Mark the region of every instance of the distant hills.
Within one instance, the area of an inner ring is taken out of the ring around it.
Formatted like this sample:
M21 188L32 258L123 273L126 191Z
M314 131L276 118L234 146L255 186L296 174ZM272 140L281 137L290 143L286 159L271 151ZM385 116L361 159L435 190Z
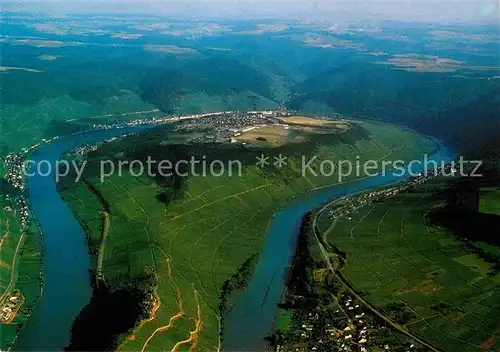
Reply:
M4 69L0 73L3 114L0 118L4 148L20 150L20 141L36 142L47 135L79 130L77 118L158 109L164 114L184 114L222 110L274 109L284 103L288 108L311 114L334 115L381 120L405 125L454 143L473 155L498 153L498 113L500 109L500 86L497 43L499 38L497 28L454 26L427 26L389 22L370 25L339 27L332 23L279 23L251 21L210 22L140 19L111 23L107 18L95 19L79 16L56 23L42 17L28 21L20 17L3 26L6 35L1 44ZM25 121L27 115L39 128L35 130L19 123L18 119Z

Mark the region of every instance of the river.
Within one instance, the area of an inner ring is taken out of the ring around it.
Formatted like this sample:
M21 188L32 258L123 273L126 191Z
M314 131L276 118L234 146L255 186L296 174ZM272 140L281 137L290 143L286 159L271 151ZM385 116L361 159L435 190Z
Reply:
M234 305L224 321L223 351L261 351L268 350L264 337L269 336L273 329L281 296L285 286L285 277L286 271L293 258L300 228L303 217L311 210L319 207L331 200L400 181L404 178L388 172L385 176L381 175L342 185L325 188L295 199L275 215L270 225L266 240L254 273L248 284L247 289L236 297ZM430 157L428 161L445 162L454 160L455 154L441 144L438 151ZM423 171L423 167L412 167L412 171L417 173Z
M73 322L81 310L90 300L92 293L89 276L90 260L84 231L79 222L58 193L53 173L47 177L38 174L28 178L28 197L31 208L44 234L43 276L44 282L43 294L31 317L16 341L13 350L18 351L53 351L60 350L69 344L71 327ZM235 304L225 320L224 341L223 350L265 350L266 346L263 337L267 336L273 327L279 301L285 285L284 274L293 256L302 217L310 210L321 205L329 200L398 181L401 177L388 175L374 177L353 183L322 189L305 196L296 198L275 215L270 225L268 234L255 271L246 290L236 297ZM115 128L82 133L58 139L37 148L31 157L36 163L46 159L53 167L62 155L72 149L101 141L127 133L134 133L154 127L156 125L144 125L137 127ZM452 160L453 154L442 145L439 151L430 159L440 162Z
M31 209L39 224L43 233L44 241L43 266L43 294L26 325L21 332L12 349L16 351L59 351L69 345L71 327L73 322L82 309L90 300L92 293L89 274L90 260L85 233L79 222L58 193L54 173L56 161L65 153L73 149L98 142L127 133L134 133L154 127L153 125L142 125L135 127L113 128L81 133L63 137L42 145L33 152L30 159L39 164L43 160L50 163L52 172L45 177L38 173L28 178L28 199ZM45 163L41 169L44 176L48 168Z

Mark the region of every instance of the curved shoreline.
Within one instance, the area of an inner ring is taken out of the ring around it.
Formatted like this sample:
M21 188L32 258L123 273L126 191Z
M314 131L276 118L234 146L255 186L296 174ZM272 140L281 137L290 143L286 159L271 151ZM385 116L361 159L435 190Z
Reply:
M419 336L405 329L401 328L401 326L388 317L369 301L358 293L354 285L344 277L340 271L334 268L328 256L328 253L319 236L320 232L317 226L317 221L322 212L337 201L351 197L351 196L346 196L332 201L322 207L314 217L313 224L313 233L321 253L328 268L332 273L349 291L353 295L378 317L386 322L401 333L408 336L427 348L434 352L440 352L441 350L426 341ZM353 194L352 197L357 195Z
M50 177L35 176L28 179L28 189L31 208L35 214L45 238L43 269L44 276L44 292L26 325L19 335L12 350L58 350L68 345L72 324L82 308L90 301L91 291L89 274L90 262L87 239L80 222L62 199L51 174ZM299 214L318 206L318 200L323 203L335 197L345 195L351 188L356 189L357 184L364 181L359 179L319 188L303 193L285 202L272 217L268 225L266 237L261 248L261 254L254 276L258 277L257 272L263 268L270 269L273 279L267 284L266 299L259 302L260 310L268 314L258 316L260 329L258 334L247 334L247 330L237 321L227 324L240 331L234 335L235 340L242 334L254 341L247 346L256 344L262 347L262 338L267 335L274 321L277 303L281 296L284 284L281 270L288 266L302 216ZM66 152L75 148L99 142L129 133L137 133L165 124L161 122L150 122L139 126L122 126L82 132L55 140L37 147L32 155L40 160L49 160L54 164ZM265 268L270 262L265 259L270 249L277 247L272 233L285 234L284 238L277 237L285 243L283 254L279 255L280 262L270 268ZM240 305L247 305L245 311L250 312L252 317L256 315L252 307L243 297L251 295L251 288L238 296L234 309L228 315L238 311ZM54 226L53 214L58 214L58 219L62 223L63 232L58 226ZM245 337L236 349L247 349ZM289 225L288 231L283 231L282 221ZM368 181L365 190L373 187ZM250 284L255 281L253 277Z
M12 345L7 351L13 350L13 346L15 346L18 339L27 323L30 319L44 294L44 285L45 287L44 280L43 272L44 254L44 234L42 229L39 223L34 218L29 221L35 222L37 227L40 241L41 245L41 249L40 268L38 275L39 275L39 296L34 302L33 308L27 316L25 322L21 326L21 328L12 341ZM28 203L28 206L31 210L31 207Z
M257 350L261 351L269 349L264 338L268 336L274 327L276 314L283 290L285 286L285 277L287 268L295 252L295 244L303 216L308 212L327 203L378 187L387 186L404 180L405 178L392 175L378 176L349 181L344 184L338 184L318 188L285 203L273 216L266 239L259 258L259 262L249 283L246 290L236 297L232 310L226 316L222 350ZM430 159L437 161L451 161L456 154L448 150L441 142L437 151ZM262 287L270 287L266 295L267 300L263 306Z

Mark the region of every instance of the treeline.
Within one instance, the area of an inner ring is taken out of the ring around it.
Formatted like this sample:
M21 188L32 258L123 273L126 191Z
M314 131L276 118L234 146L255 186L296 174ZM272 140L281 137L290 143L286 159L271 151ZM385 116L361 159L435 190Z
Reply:
M222 330L224 326L222 322L225 316L229 311L231 307L231 301L234 296L237 292L241 291L246 288L251 277L258 262L258 254L254 254L245 261L235 274L232 275L229 279L225 281L222 287L220 297L219 310L221 318L221 330L220 335L223 336Z
M480 187L496 185L496 179L485 176L479 179L473 178L463 178L451 183L440 195L445 201L444 206L433 208L427 215L428 225L442 227L448 230L465 244L470 251L477 254L481 258L493 266L489 274L494 275L500 271L500 258L497 253L489 251L476 243L483 242L495 246L500 247L500 239L498 235L500 232L500 215L483 213L479 211L480 191Z
M314 272L318 269L323 269L325 265L322 258L318 257L316 252L318 248L315 237L313 224L316 215L314 211L306 214L302 221L297 240L296 250L292 266L288 273L286 294L280 308L287 310L292 314L292 327L285 330L277 329L267 338L272 346L293 345L297 343L303 344L302 325L310 320L310 314L314 314L318 323L311 333L308 343L308 350L312 349L314 342L324 340L323 351L329 351L335 348L331 340L324 337L324 328L328 322L335 321L330 308L332 303L332 295L336 295L342 287L332 276L328 275L319 280L315 279Z
M289 272L289 276L287 286L288 291L296 295L308 296L313 293L311 286L314 281L312 271L315 266L315 264L310 252L310 246L309 242L311 237L313 235L313 226L314 216L310 211L304 217L302 221L298 236L297 245L292 267Z
M495 154L500 158L500 141L497 137L500 132L500 121L498 117L500 102L498 95L500 84L494 80L485 83L484 79L458 79L453 77L455 73L418 73L401 70L387 70L382 66L366 62L349 62L326 71L317 76L313 76L294 87L294 91L301 94L293 96L287 103L288 108L299 111L309 110L311 106L323 105L338 113L359 118L366 118L400 124L437 137L453 144L458 143L462 153L471 158L477 157L482 158ZM478 73L476 78L484 78L483 73Z
M94 288L93 295L91 301L79 314L72 327L70 345L64 350L69 351L111 351L116 349L120 342L120 338L128 333L142 320L148 318L154 302L154 289L156 281L152 275L147 277L134 280L118 287L104 287Z
M319 249L316 242L313 225L316 212L309 212L304 217L302 221L298 236L296 250L292 266L288 273L286 288L287 293L284 300L280 305L281 308L286 309L311 310L316 308L323 298L325 292L324 287L326 285L328 289L333 288L334 283L328 275L323 283L315 279L314 274L315 270L325 268L325 263L317 252ZM327 299L331 298L329 292Z

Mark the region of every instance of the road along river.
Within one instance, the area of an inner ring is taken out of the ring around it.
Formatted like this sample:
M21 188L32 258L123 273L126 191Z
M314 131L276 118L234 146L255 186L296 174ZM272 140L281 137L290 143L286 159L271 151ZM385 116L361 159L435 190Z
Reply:
M44 246L43 269L44 288L42 297L27 324L16 341L13 350L22 351L53 351L60 350L69 344L71 325L81 310L90 300L92 292L89 277L90 260L84 231L72 212L58 193L54 175L42 176L37 174L28 178L28 197L31 208L44 233ZM225 319L223 350L266 350L264 338L272 330L277 310L277 306L284 288L284 274L292 259L302 217L310 210L320 206L329 200L398 181L402 178L389 175L373 177L356 182L322 189L305 196L296 198L274 216L258 264L246 290L237 297L233 308ZM75 148L92 144L128 133L135 133L153 128L156 124L132 127L114 128L91 131L60 138L39 147L32 153L32 161L48 160L53 167L63 154ZM452 160L453 154L442 145L438 152L429 159L439 162Z
M92 144L128 133L134 133L154 127L154 125L142 125L135 127L112 128L81 133L59 138L49 143L44 144L37 148L30 157L36 164L43 160L48 161L52 167L52 173L47 176L43 176L38 173L28 178L28 199L32 211L40 225L44 236L43 279L44 283L43 294L32 315L16 340L12 350L19 351L59 351L69 344L70 331L73 322L83 307L89 303L92 292L89 275L90 261L85 232L77 219L58 193L54 173L56 161L60 159L63 154L75 148ZM47 170L44 164L43 173Z
M264 338L272 332L278 307L285 284L285 273L293 258L296 246L297 238L302 220L306 213L334 199L350 195L403 180L403 177L388 173L384 176L375 176L351 183L324 188L294 200L276 214L271 222L265 243L255 270L246 290L236 297L234 306L225 319L224 324L223 351L263 351L268 349ZM428 158L429 162L433 160L439 163L453 160L456 155L441 144L439 150L433 155ZM413 167L412 172L421 172L418 167Z

